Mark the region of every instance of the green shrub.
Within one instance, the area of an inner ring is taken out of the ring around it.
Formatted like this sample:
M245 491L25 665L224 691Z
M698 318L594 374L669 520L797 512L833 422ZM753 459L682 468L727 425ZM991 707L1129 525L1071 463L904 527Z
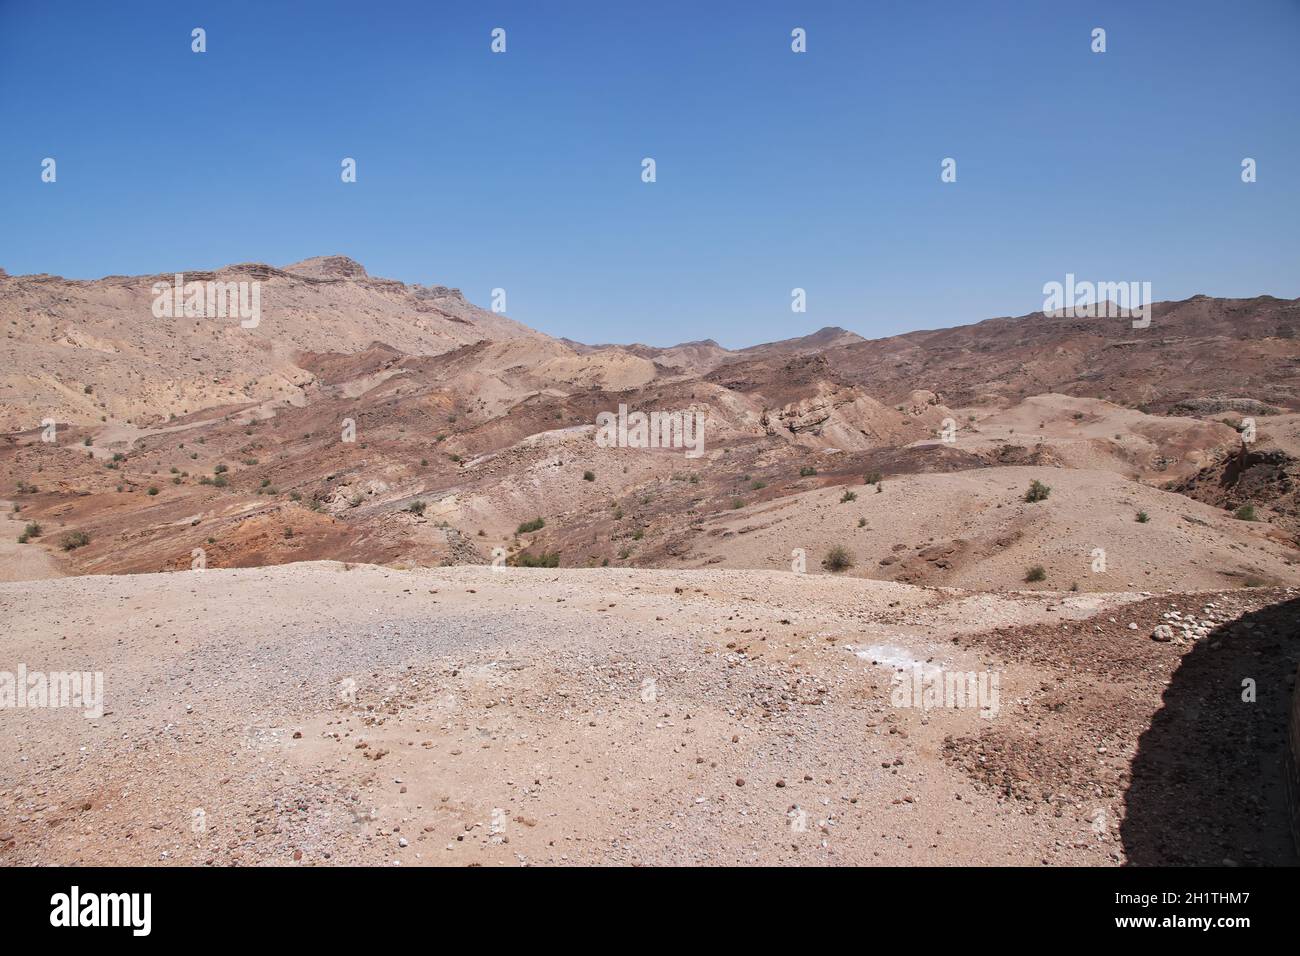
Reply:
M89 544L90 540L90 536L84 531L72 531L63 535L59 542L62 550L70 551Z
M855 492L846 490L843 494L840 500L841 503L846 503L854 501L858 498Z
M24 530L24 535L31 538L40 537L43 530L41 524L34 522L32 522L27 524Z
M830 548L821 562L823 567L832 572L838 572L846 570L854 566L855 562L852 553L842 546L837 545Z
M799 473L800 477L806 477L815 476L817 473L817 468L809 466L800 467Z
M1025 494L1023 500L1032 503L1039 502L1047 499L1051 492L1051 488L1035 478L1031 483L1029 488Z
M596 477L593 471L588 470L583 472L583 480L590 482L594 482Z
M1025 576L1025 581L1031 583L1043 581L1047 575L1044 567L1039 564L1028 569Z
M524 551L515 556L514 562L517 567L555 568L559 566L560 552L551 553L543 552L535 556Z
M883 477L879 471L873 471L864 476L864 484L870 485L874 484L878 485L882 481Z
M1245 521L1256 521L1257 517L1254 505L1249 503L1241 506L1233 513L1237 519Z
M1149 522L1150 518L1147 512L1143 511L1139 511L1136 516L1136 521L1139 523L1145 523Z
M545 522L543 518L539 517L530 521L522 523L517 527L516 534L522 534L536 532L545 526Z
M426 503L421 500L416 500L409 505L407 509L410 513L420 516L424 514L426 507Z

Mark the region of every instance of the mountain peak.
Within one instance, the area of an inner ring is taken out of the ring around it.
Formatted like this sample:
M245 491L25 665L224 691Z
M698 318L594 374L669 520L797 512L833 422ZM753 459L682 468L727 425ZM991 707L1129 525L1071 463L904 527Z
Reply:
M283 271L305 277L321 279L365 278L369 275L363 265L351 258L341 255L330 255L310 258L285 266Z

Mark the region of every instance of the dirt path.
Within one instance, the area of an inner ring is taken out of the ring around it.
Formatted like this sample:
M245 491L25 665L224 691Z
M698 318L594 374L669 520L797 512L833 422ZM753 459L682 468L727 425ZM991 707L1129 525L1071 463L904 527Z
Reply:
M59 569L42 544L32 540L25 544L18 543L17 538L22 534L27 522L21 513L13 512L13 501L0 500L0 508L8 520L0 524L0 582L30 581L63 576L63 572Z

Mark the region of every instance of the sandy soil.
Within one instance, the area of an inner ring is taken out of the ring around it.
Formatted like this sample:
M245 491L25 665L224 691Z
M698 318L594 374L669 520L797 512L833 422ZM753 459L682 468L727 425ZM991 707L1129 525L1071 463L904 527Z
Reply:
M1279 694L1270 675L1294 668L1294 639L1279 645L1280 623L1246 623L1291 599L1285 590L1146 599L1142 594L983 594L789 572L450 568L407 571L315 562L260 569L68 578L0 584L4 668L104 671L106 713L95 721L67 708L9 710L0 744L0 861L7 863L381 864L386 865L732 863L1111 864L1154 860L1277 862L1291 859L1268 788L1254 778L1247 794L1221 794L1193 812L1158 793L1164 769L1133 775L1161 748L1148 740L1190 660L1219 643L1237 641L1256 662L1262 693ZM895 669L913 664L1000 675L1000 705L988 719L974 707L902 707L891 693ZM1241 752L1265 767L1281 753L1267 714L1242 706L1213 718L1222 731L1244 720ZM1206 622L1166 643L1148 636L1174 607ZM1205 774L1225 775L1214 763L1180 772L1182 794ZM1252 820L1247 833L1196 813ZM1066 702L1085 695L1091 705L1081 714Z
M858 562L845 574L993 590L1035 587L1065 589L1076 583L1081 590L1202 589L1239 585L1245 581L1290 584L1300 580L1294 547L1272 536L1267 524L1238 521L1224 511L1099 470L1015 467L979 469L955 473L906 475L884 481L880 494L866 484L848 488L857 499L843 502L844 486L823 488L720 514L704 523L695 543L704 564L726 567L789 567L794 549L803 548L808 567L815 570L831 546L843 546ZM1022 499L1032 480L1040 480L1052 489L1048 499L1030 504ZM1025 583L1028 569L1043 566L1046 576L1041 584ZM1098 548L1106 553L1104 567L1096 561Z

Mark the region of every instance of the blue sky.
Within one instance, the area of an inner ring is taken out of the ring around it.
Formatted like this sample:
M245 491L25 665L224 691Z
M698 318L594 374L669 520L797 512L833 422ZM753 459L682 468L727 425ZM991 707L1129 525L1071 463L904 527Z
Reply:
M592 342L670 343L708 337L736 347L840 325L871 337L1038 310L1048 280L1151 281L1154 299L1300 293L1300 0L1081 3L1025 2L656 3L150 2L0 3L0 265L12 273L49 272L77 278L209 268L240 260L284 264L317 254L348 254L379 276L457 286L480 305L505 287L511 316L546 332ZM807 29L808 53L791 53L790 30ZM807 289L808 312L791 313L791 288ZM340 182L342 157L357 159L357 183ZM507 29L507 53L490 53L492 28ZM1242 157L1258 161L1258 182L1241 183ZM206 28L208 52L191 53L191 29ZM41 183L42 158L57 159L58 182ZM1107 52L1090 52L1092 28L1106 28ZM656 159L658 182L641 182L641 159ZM939 181L944 157L957 159L957 182Z

